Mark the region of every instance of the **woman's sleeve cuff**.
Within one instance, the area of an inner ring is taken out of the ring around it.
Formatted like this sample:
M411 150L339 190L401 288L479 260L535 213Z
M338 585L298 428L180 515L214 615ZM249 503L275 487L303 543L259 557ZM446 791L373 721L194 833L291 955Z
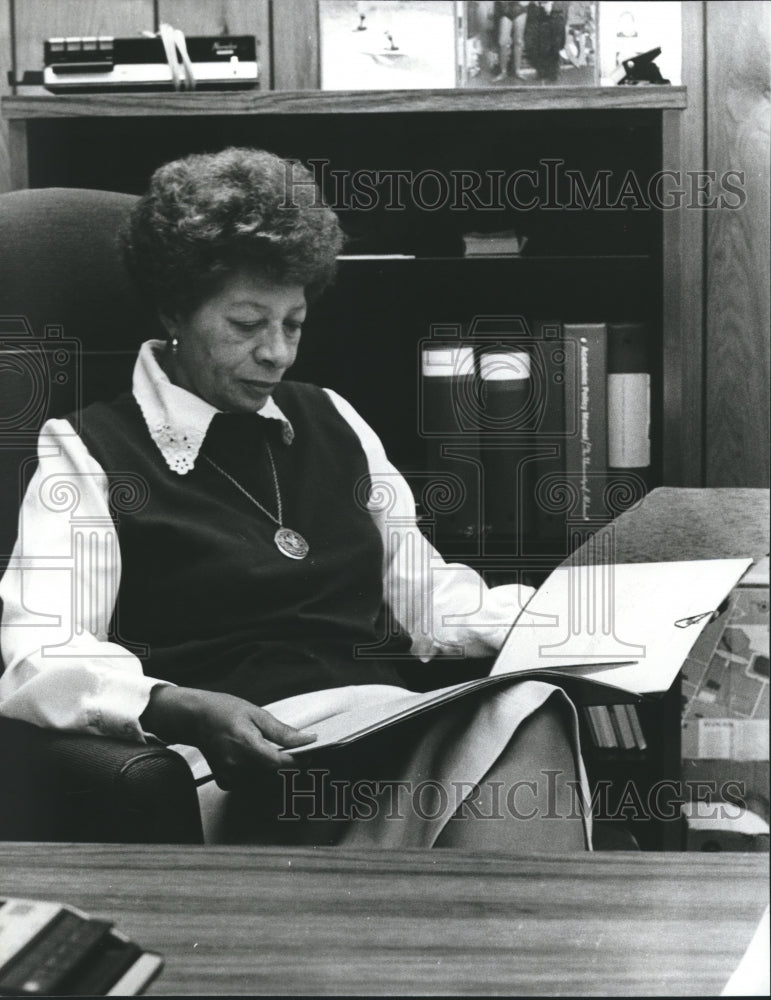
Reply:
M159 685L168 685L170 682L135 674L123 674L116 671L116 675L110 677L109 690L104 690L98 706L89 710L89 721L101 734L144 743L148 737L155 734L145 732L141 726L140 719L148 704L153 688Z

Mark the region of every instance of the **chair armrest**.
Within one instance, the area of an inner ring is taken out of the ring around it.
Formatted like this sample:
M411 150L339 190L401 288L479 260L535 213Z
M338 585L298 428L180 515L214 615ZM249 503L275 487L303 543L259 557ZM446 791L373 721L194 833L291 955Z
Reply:
M203 837L195 783L188 766L179 755L164 747L134 743L112 738L46 730L21 722L0 718L0 839L148 843L202 843Z

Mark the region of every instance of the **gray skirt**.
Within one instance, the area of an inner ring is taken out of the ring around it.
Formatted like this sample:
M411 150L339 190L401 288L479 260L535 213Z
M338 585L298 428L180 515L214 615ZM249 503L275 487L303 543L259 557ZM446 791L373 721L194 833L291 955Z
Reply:
M553 698L557 700L567 721L581 802L590 802L587 778L580 751L576 709L561 689L539 681L525 681L503 688L484 689L436 708L406 723L399 723L378 734L353 742L341 752L333 752L281 775L283 794L278 819L254 830L255 842L281 842L285 837L293 843L323 842L330 824L324 824L322 813L334 820L334 843L350 847L430 848L466 798L504 754L516 754L516 744L511 741L521 724ZM361 685L311 692L263 706L285 724L312 731L314 724L335 714L350 711L362 704L385 703L408 694L403 688L381 685ZM226 843L244 839L242 823L238 835L233 830L233 796L243 799L244 794L221 791L213 780L207 763L198 749L176 745L172 748L185 758L197 780L205 843ZM581 809L587 849L591 850L591 816ZM515 756L505 764L512 775L522 774ZM339 794L345 784L352 793L343 807ZM255 787L256 800L265 794L265 788ZM259 800L253 812L259 816ZM357 797L355 781L362 794Z

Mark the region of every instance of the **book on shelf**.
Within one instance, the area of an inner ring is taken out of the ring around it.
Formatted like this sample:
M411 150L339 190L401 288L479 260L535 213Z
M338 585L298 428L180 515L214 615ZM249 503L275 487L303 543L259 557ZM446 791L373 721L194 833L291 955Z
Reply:
M615 481L637 476L643 493L651 484L651 369L649 332L643 322L580 323L538 319L529 327L512 325L511 317L486 317L484 329L468 335L466 340L431 343L423 350L421 375L423 429L429 471L466 490L461 504L436 520L439 536L472 538L481 530L492 541L533 540L550 550L567 544L567 521L598 523L609 519L608 488ZM470 355L476 344L477 368Z
M621 748L627 750L636 748L636 739L626 710L628 706L621 704L609 706L609 711L616 739L616 745Z
M609 323L607 327L607 408L608 464L610 477L615 473L633 473L650 487L651 453L650 430L651 406L651 373L650 340L646 326L636 322Z
M575 387L576 396L577 426L565 436L566 479L576 487L578 496L577 513L579 520L587 521L606 518L605 490L607 479L607 330L606 323L565 323L563 329L565 340L574 344L577 358L577 383Z
M454 512L437 520L438 536L475 537L479 529L491 541L543 545L550 551L568 544L567 522L597 524L607 521L611 511L608 498L611 486L637 478L640 487L632 492L643 496L651 482L651 360L649 331L643 322L581 323L538 319L530 326L512 324L512 318L490 316L480 329L468 334L459 352L459 341L432 344L423 351L421 381L423 388L423 431L426 438L429 470L464 485L465 499ZM470 356L475 344L477 360L476 370Z
M394 689L394 699L340 713L313 724L318 740L291 751L293 756L305 756L327 748L340 747L474 692L527 680L541 680L563 687L577 704L623 704L667 691L700 633L753 560L749 558L680 562L561 566L552 573L515 619L489 676L420 694Z
M560 502L564 497L566 472L565 441L568 436L576 434L579 426L576 407L577 365L576 346L573 341L566 341L561 321L555 320L537 320L532 324L534 362L541 373L539 389L539 418L537 430L538 453L535 463L535 479L533 493L535 530L539 539L550 545L564 544L566 539L565 512Z
M587 705L582 709L592 743L597 749L645 750L647 746L635 704L618 702L610 705Z
M534 530L531 476L533 444L533 429L530 417L532 393L531 356L522 346L508 346L499 344L482 350L478 357L482 404L480 416L480 445L483 473L484 517L485 535L491 542L508 541L526 536Z
M637 709L635 705L627 703L623 705L631 727L634 739L634 744L637 749L643 750L647 750L647 743Z
M594 746L600 749L611 749L614 745L614 734L608 713L607 706L589 705L584 708L584 713L589 725L590 733Z
M429 478L428 499L439 498L433 517L438 535L449 540L467 540L479 537L482 522L479 429L474 401L475 363L473 345L449 340L445 342L424 343L421 348L421 391L420 426L424 442L425 472Z

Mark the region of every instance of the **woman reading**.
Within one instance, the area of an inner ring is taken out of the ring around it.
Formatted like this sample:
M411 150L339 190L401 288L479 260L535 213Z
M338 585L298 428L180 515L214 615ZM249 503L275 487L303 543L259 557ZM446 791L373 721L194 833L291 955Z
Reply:
M573 803L582 774L574 709L561 690L529 681L461 700L322 760L331 780L369 780L377 806L365 816L337 812L328 823L288 822L278 774L296 766L291 750L313 740L313 722L350 708L403 696L405 656L415 667L449 651L473 658L494 656L530 591L513 585L491 589L468 567L446 564L417 529L411 493L366 421L336 392L289 380L308 308L333 278L344 235L307 171L263 151L232 149L171 162L157 171L123 234L125 259L139 291L157 309L168 338L141 345L130 392L42 427L38 468L24 498L14 559L0 584L3 605L0 713L41 726L179 744L195 768L207 767L215 780L202 786L203 815L208 838L258 837L245 816L270 826L270 838L323 842L548 850L583 850L589 837ZM443 809L390 811L383 805L397 783L431 780L433 787L467 790ZM69 518L73 502L91 526L87 547L73 551ZM377 652L392 621L400 641Z

